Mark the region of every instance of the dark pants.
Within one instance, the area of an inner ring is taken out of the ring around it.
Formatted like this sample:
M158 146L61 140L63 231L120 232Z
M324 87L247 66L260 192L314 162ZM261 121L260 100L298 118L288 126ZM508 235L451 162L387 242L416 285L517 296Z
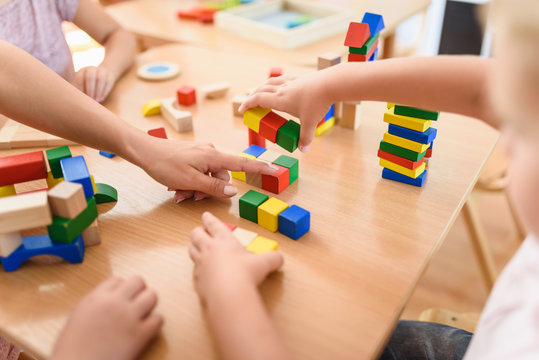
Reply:
M399 321L397 326L379 360L462 360L473 334L466 331L435 323L414 321Z

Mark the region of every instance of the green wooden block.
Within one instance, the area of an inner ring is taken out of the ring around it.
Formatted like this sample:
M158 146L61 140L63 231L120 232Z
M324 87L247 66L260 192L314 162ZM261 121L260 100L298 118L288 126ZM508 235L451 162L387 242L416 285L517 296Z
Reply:
M87 208L81 212L78 216L73 219L69 219L56 216L53 216L53 220L52 224L48 226L48 230L51 240L55 242L69 244L73 242L98 216L95 198L91 197L87 199Z
M283 148L289 151L289 152L293 152L297 147L299 139L300 131L300 124L292 120L290 120L279 128L277 134L276 143Z
M60 164L60 160L66 158L71 157L72 155L68 146L64 146L55 148L46 150L46 154L52 174L54 178L59 178L63 177L63 173Z
M109 185L101 183L96 183L96 192L94 196L97 204L105 203L110 202L116 202L118 198L117 190L113 187Z
M281 155L278 159L273 162L274 164L285 167L289 169L289 184L291 184L296 180L297 180L299 173L299 161L296 159L292 157L285 155Z
M239 209L240 217L249 220L253 222L258 223L258 207L263 203L268 200L269 197L267 195L251 190L250 190L240 198L239 203Z
M382 141L380 143L380 149L384 151L404 158L413 161L418 161L426 155L426 151L421 153L415 152L411 150L407 149Z
M371 36L365 43L361 48L349 47L349 51L350 53L366 55L368 53L379 38L379 34L374 35L376 36Z
M418 108L410 107L399 105L395 105L394 110L395 115L401 115L406 116L423 119L437 121L439 114L439 112L430 111Z

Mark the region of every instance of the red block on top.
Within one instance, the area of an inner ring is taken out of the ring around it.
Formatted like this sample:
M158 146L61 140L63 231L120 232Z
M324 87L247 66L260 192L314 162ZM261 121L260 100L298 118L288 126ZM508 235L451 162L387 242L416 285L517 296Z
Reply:
M0 158L0 186L10 185L29 181L47 178L47 171L43 151L34 152L10 156Z
M276 142L277 133L279 128L283 126L288 121L279 115L272 111L271 110L265 117L261 119L260 125L259 134L266 139L274 143Z
M195 88L185 85L186 86L181 86L177 91L177 98L178 104L186 106L189 106L196 103L196 95Z
M348 29L344 44L345 46L350 47L361 48L369 38L370 36L369 24L363 23L351 22Z
M272 164L278 167L279 169L271 175L261 175L262 181L262 188L267 191L278 194L284 190L289 184L289 169L278 165Z
M148 130L148 132L147 133L152 136L165 139L168 139L165 128L161 127L162 128L151 129L153 130Z
M413 161L384 151L380 149L378 151L378 157L389 161L402 166L408 169L413 170L420 166L424 162L424 158L421 158L421 159L417 161Z
M266 146L265 142L265 138L260 135L256 132L249 128L248 130L249 146L254 145L260 146L265 148Z
M204 7L202 6L193 6L193 7L186 9L179 10L176 15L181 19L187 19L196 20L199 18L201 11Z
M283 72L282 68L271 68L270 71L269 77L278 77L282 75L283 73Z
M348 61L351 62L366 62L370 58L377 48L379 43L379 39L372 47L366 55L351 53L348 56Z

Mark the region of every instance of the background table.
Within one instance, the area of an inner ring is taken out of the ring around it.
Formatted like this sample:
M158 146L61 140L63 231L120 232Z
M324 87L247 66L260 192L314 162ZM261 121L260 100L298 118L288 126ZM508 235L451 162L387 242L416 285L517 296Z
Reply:
M120 192L116 206L101 205L99 220L103 244L88 249L83 264L27 265L14 273L0 272L0 331L40 357L49 355L56 337L75 303L100 282L111 276L143 275L161 297L157 309L166 319L161 335L145 354L146 359L212 359L216 355L192 281L193 265L188 257L189 232L200 223L200 214L208 209L224 220L278 241L285 260L284 268L263 283L260 290L273 320L287 345L298 359L373 359L382 348L414 287L454 221L498 137L497 132L476 120L443 113L435 124L439 131L425 186L418 188L382 179L376 151L387 126L382 120L385 103L363 103L363 123L357 132L337 127L321 138L316 138L308 154L293 153L300 161L299 180L278 196L281 200L307 208L312 214L311 231L297 242L238 217L238 198L252 186L233 180L240 193L231 199L212 199L174 204L171 193L148 177L142 170L118 158L108 159L98 155L98 151L79 146L71 148L74 155L83 154L96 181L111 184ZM194 112L194 132L179 135L166 125L169 136L177 139L211 141L219 148L238 153L247 146L247 131L241 119L232 117L231 96L256 85L266 77L271 61L248 55L239 58L233 54L195 47L173 45L155 49L139 56L137 65L156 60L174 60L185 69L180 78L154 84L136 79L136 66L119 82L106 106L137 127L146 130L165 125L161 116L143 118L139 110L149 98L171 96L180 84L200 85L228 79L234 86L226 98L217 100L199 99ZM289 67L284 71L306 73L306 69ZM1 151L2 156L22 151ZM270 149L282 151L271 143Z

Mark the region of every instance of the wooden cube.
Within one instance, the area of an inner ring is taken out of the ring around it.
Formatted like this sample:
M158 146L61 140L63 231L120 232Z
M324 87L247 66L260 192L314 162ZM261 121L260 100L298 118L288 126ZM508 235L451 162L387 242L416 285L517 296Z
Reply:
M280 128L287 123L287 120L279 115L272 111L272 112L268 113L265 117L261 119L259 129L259 134L266 139L274 143L276 142L277 137L277 133Z
M97 219L82 232L82 237L85 247L88 247L97 245L101 243L101 241Z
M275 233L278 229L278 217L281 212L288 208L288 204L276 198L272 197L258 207L258 224L263 227Z
M267 191L274 192L272 193L278 194L282 192L283 190L287 188L290 183L290 178L289 169L282 166L276 165L279 169L270 175L261 175L262 181L262 188Z
M48 198L51 209L53 215L69 219L72 219L79 215L87 206L87 204L82 185L78 183L64 181L60 183L52 189L48 191Z
M177 102L181 105L188 106L192 105L196 103L196 89L190 86L184 85L177 89ZM161 110L162 112L162 107Z
M12 232L8 233L0 234L0 257L8 257L12 253L20 246L22 245L22 238L20 232L16 231L17 232Z
M246 248L246 250L252 253L256 254L260 254L278 250L278 243L275 241L261 236L257 236Z
M247 193L242 196L239 200L239 213L240 217L251 221L257 223L258 221L258 207L263 203L268 200L269 197L266 195L250 189Z

